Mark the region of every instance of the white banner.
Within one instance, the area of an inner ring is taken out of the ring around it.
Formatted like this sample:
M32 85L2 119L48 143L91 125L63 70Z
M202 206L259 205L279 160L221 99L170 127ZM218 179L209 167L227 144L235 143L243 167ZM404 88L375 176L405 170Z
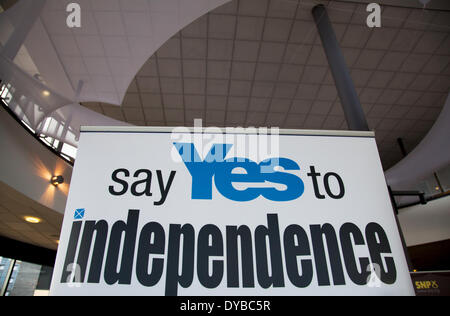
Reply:
M196 131L180 128L172 132L168 129L115 127L111 128L86 128L82 132L62 229L51 289L52 295L216 295L225 296L294 295L413 295L414 292L386 185L373 133L312 131L227 130L226 135L215 129Z

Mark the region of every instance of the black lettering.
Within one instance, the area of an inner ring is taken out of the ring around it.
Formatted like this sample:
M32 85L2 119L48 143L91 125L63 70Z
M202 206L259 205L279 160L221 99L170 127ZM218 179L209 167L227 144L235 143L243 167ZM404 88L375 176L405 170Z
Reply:
M383 265L383 259L381 254L390 254L391 250L387 236L383 228L379 224L371 222L367 225L365 231L366 238L369 251L371 258L372 263L379 265L380 277L379 275L381 281L387 284L391 284L395 283L397 274L395 264L393 257L384 257L385 265ZM384 268L386 265L386 270Z
M166 284L165 295L167 296L177 296L178 284L185 288L190 286L193 280L194 266L194 254L195 240L194 229L192 225L186 224L182 226L177 224L171 224L169 230L168 252L167 259ZM182 267L181 275L179 275L179 268L180 238L183 234Z
M239 267L238 252L239 248L238 243L238 236L240 241L242 268L242 283L244 288L254 288L254 273L253 262L252 239L251 232L248 226L243 225L238 227L234 226L227 226L226 229L227 265L227 286L230 287L235 288L239 287Z
M286 267L287 273L290 281L297 287L303 288L309 286L312 280L313 274L312 259L305 259L301 260L301 276L298 267L298 256L310 256L311 254L307 235L303 228L298 225L289 225L284 232L284 243Z
M328 195L329 196L334 199L340 199L344 196L345 192L345 190L342 178L337 174L332 172L328 172L330 173L325 174L324 179L324 183L325 189ZM331 190L329 184L329 179L331 176L335 177L338 182L339 186L339 193L335 195Z
M148 196L152 196L151 189L151 185L152 173L150 170L144 169L138 169L134 174L135 178L139 177L140 174L144 174L147 176L143 179L135 182L131 185L131 190L130 188L131 193L135 196L141 196L145 195ZM137 191L137 187L141 184L145 184L144 190L140 191L141 192Z
M166 185L164 185L164 181L163 179L161 170L157 170L157 175L159 187L160 189L161 197L160 201L154 202L154 205L158 205L156 206L162 205L165 201L167 197L170 188L175 176L176 172L177 171L171 171L168 181Z
M312 243L319 286L330 285L330 282L326 257L323 241L323 235L325 235L328 252L334 285L344 285L345 283L344 275L336 233L332 225L328 223L321 225L310 225Z
M82 221L77 221L73 222L67 249L64 265L61 279L61 283L65 283L70 282L69 278L72 272L68 268L68 266L74 264L75 260L75 256L77 248L78 242L79 237L82 225Z
M268 226L259 225L255 230L255 247L257 266L257 276L259 284L264 288L269 288L270 286L277 287L284 287L284 277L281 250L280 237L277 214L267 214ZM267 253L267 238L269 239L269 243L271 266L271 274L269 271Z
M136 275L138 280L142 285L150 287L156 285L159 281L162 275L164 266L164 258L153 258L151 266L151 273L148 272L149 262L149 255L154 254L163 255L165 248L165 233L163 228L159 223L151 222L145 225L142 229L140 237L136 262ZM152 240L152 235L153 237L153 243Z
M114 187L113 185L109 186L109 190L110 194L117 196L118 196L122 195L126 193L128 189L128 182L119 178L118 175L120 173L124 173L125 177L129 177L130 174L128 170L126 169L116 169L112 174L112 180L117 183L122 185L122 189L119 191L115 191Z
M104 278L106 283L110 285L117 282L120 284L131 284L133 260L136 241L137 228L139 216L139 210L129 210L128 214L127 223L120 221L115 222L112 227L111 230L109 245L105 266ZM119 272L117 272L118 259L120 251L120 247L123 233L125 235L123 245L122 255L119 270Z
M370 272L366 272L370 262L368 258L365 257L359 258L359 264L360 268L359 270L355 259L355 254L353 249L352 236L355 245L363 245L365 244L363 236L359 228L355 224L351 223L346 223L341 226L340 231L340 236L343 255L346 268L348 274L350 278L355 284L359 285L363 285L367 284L367 280Z
M212 272L209 271L209 256L223 256L223 240L221 232L217 226L210 224L202 227L199 232L198 237L198 245L197 250L198 254L197 259L197 272L200 283L207 288L215 288L221 283L224 271L224 264L222 260L212 260Z
M81 276L81 282L84 282L85 275L93 237L95 231L95 240L89 272L88 281L90 283L98 283L100 279L105 249L106 241L108 233L108 224L104 219L99 221L86 221L84 226L82 238L78 256L78 260L77 262L80 268Z
M314 191L316 198L321 199L325 199L325 196L320 193L320 189L319 189L317 177L320 177L321 174L316 172L314 166L310 166L310 173L309 173L306 175L312 178L313 186Z

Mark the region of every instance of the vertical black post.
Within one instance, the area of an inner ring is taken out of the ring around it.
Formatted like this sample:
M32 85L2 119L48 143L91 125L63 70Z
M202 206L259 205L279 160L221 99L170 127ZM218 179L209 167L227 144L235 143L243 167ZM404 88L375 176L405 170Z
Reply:
M333 29L327 13L326 8L322 5L317 5L312 9L312 13L322 42L340 99L349 129L352 130L368 131L369 129L365 116L348 70Z

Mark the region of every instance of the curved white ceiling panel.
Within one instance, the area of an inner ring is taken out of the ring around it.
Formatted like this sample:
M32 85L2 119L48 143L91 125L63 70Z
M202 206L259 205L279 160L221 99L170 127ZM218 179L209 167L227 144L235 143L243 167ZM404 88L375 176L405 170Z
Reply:
M415 149L406 157L385 173L388 184L392 186L396 189L409 189L414 188L414 185L422 179L425 178L434 172L450 164L450 93L437 120L429 132Z
M68 98L73 99L79 81L83 81L83 88L76 101L83 102L94 101L120 105L129 85L138 71L157 49L177 32L196 19L230 0L85 0L73 1L47 0L39 17L28 37L25 44L41 75L51 88ZM71 2L77 2L81 8L81 27L69 28L66 21L71 12L66 12L66 6ZM24 13L17 9L5 11L4 15L13 14L17 16ZM6 19L2 14L1 19Z

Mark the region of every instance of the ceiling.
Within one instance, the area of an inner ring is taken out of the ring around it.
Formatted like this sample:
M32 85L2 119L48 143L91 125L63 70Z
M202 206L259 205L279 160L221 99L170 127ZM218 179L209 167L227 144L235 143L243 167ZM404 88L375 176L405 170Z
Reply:
M369 124L375 133L384 169L388 168L403 158L396 139L402 137L408 151L412 150L422 139L433 125L441 110L450 88L450 12L387 6L382 6L382 28L369 28L366 24L366 5L349 2L331 1L255 0L234 0L200 18L173 36L144 64L129 87L121 107L100 103L83 103L88 108L110 117L136 125L161 126L192 126L194 118L203 118L203 126L276 126L281 128L338 130L348 129L329 67L311 13L312 7L319 2L325 4ZM101 64L91 64L92 71Z
M30 244L54 250L56 250L58 245L59 236L63 219L63 215L40 204L17 191L1 181L0 182L0 236L4 236L16 240ZM42 219L41 223L35 224L28 223L24 220L24 216L32 216Z

